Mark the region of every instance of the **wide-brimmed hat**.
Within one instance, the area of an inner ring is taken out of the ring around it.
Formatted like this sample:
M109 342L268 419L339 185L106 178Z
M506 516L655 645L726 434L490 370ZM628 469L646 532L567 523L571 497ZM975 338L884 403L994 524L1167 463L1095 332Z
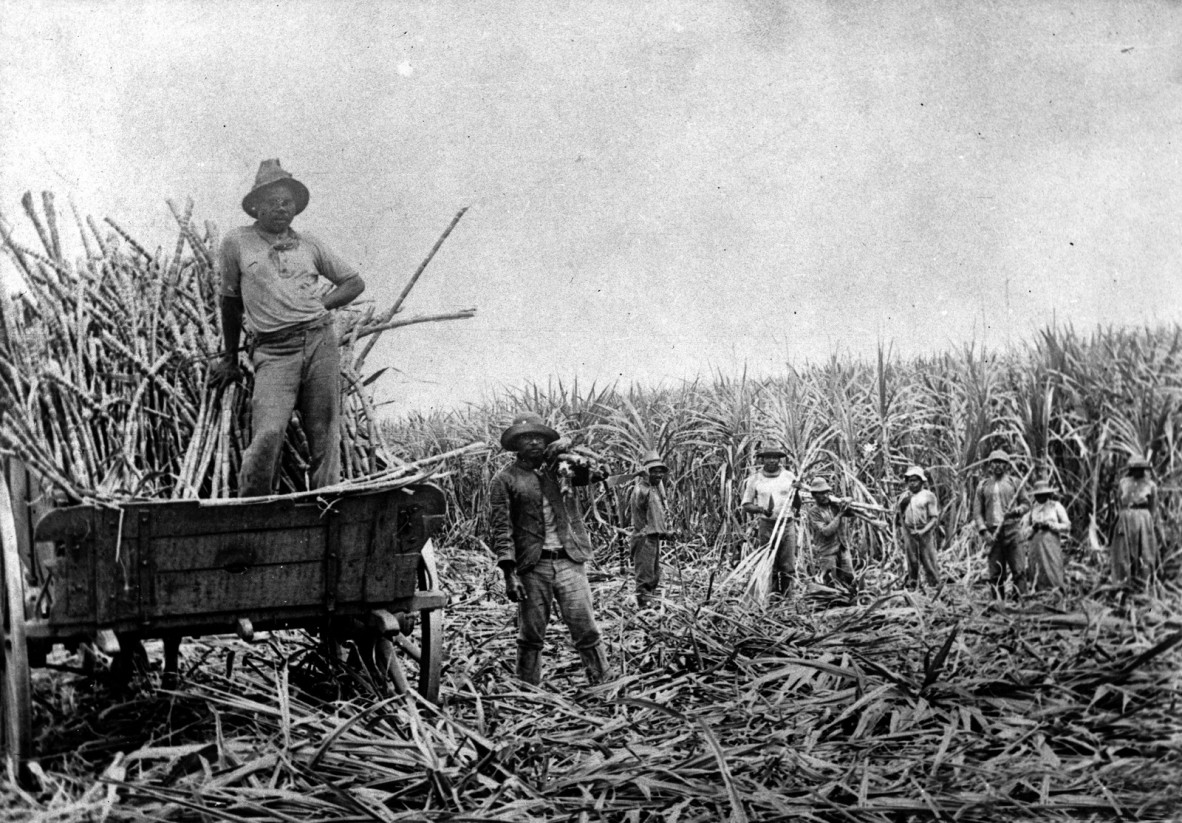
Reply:
M1055 494L1057 490L1052 485L1047 479L1039 479L1035 484L1032 490L1032 494L1036 496L1043 494Z
M831 492L832 488L826 479L822 477L814 479L808 490L812 493L823 492Z
M774 446L768 446L757 449L755 454L756 458L774 457L782 459L787 458L787 453L783 450Z
M545 424L540 416L531 412L526 412L515 416L509 427L505 429L501 436L500 441L503 448L508 451L516 451L515 444L518 437L525 434L539 434L543 436L548 444L559 439L559 434L553 429Z
M1127 465L1127 469L1151 469L1151 463L1147 458L1142 455L1132 456Z
M242 207L251 217L256 217L255 206L259 198L275 185L281 183L291 188L296 200L296 214L300 213L307 207L310 197L307 187L282 168L278 159L263 160L259 168L253 188L244 198L242 202Z
M918 466L911 466L905 471L904 476L905 479L913 476L917 477L922 481L926 482L926 474L922 468Z
M1012 463L1010 456L1003 450L999 449L995 449L988 455L987 462L1001 461L1011 465Z
M655 450L649 450L643 456L641 462L642 467L646 470L657 468L663 468L668 470L668 466L662 459L659 453Z

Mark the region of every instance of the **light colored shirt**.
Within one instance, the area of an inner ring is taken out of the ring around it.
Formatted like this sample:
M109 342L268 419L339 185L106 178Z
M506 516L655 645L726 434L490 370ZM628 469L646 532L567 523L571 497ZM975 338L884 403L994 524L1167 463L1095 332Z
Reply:
M939 508L938 501L934 493L928 489L920 489L917 493L911 494L903 511L903 523L909 532L917 532L939 517Z
M1147 506L1151 501L1156 491L1156 483L1148 477L1143 477L1136 479L1130 476L1120 478L1119 486L1120 503L1122 507L1139 506Z
M974 520L978 531L983 528L996 529L1002 522L1006 513L1012 511L1018 514L1023 513L1028 506L1029 498L1013 477L1007 474L998 479L991 476L984 478L978 486L974 501Z
M358 272L338 257L313 235L292 230L283 238L267 234L253 225L231 229L222 241L220 252L221 296L241 298L243 304L246 327L257 334L268 334L315 321L329 314L320 299L330 287L325 282L335 285L357 276Z
M554 510L547 497L543 494L542 498L543 510L544 530L545 534L542 549L545 551L561 551L563 547L558 534L557 522Z
M746 481L741 503L753 503L765 510L764 519L777 519L784 508L788 507L784 517L789 520L795 516L792 506L796 493L796 476L785 468L774 476L768 476L762 469L751 476ZM765 512L770 501L772 508L770 518Z

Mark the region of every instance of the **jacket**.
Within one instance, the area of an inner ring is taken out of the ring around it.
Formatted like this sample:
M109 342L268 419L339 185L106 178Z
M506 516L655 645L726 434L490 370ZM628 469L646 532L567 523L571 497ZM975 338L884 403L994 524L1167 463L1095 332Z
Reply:
M585 562L592 557L591 542L583 520L577 493L572 489L564 497L555 468L548 466L536 471L518 461L496 474L491 483L489 521L493 549L498 565L515 564L518 573L528 572L539 561L545 538L543 493L553 509L559 539L567 556L574 562ZM575 467L570 486L586 486L594 479L588 467Z

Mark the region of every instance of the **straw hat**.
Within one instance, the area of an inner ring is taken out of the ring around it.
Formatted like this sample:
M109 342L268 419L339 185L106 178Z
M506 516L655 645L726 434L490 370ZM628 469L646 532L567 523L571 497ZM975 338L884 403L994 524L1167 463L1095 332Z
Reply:
M1036 496L1043 495L1051 495L1056 493L1056 490L1047 479L1039 479L1035 484L1032 490L1032 494Z
M825 492L831 492L832 489L826 478L820 477L814 480L809 488L810 493Z
M1127 465L1128 470L1137 469L1150 469L1151 465L1150 461L1142 455L1138 455L1131 458Z
M502 434L500 440L502 447L508 451L516 451L516 441L519 436L526 434L539 434L543 436L548 444L559 439L559 434L553 429L546 425L540 416L531 412L524 412L516 416Z
M911 466L904 472L904 478L917 477L922 481L926 482L926 474L922 468L918 466Z
M1001 461L1011 465L1012 463L1010 456L1003 450L999 449L994 449L989 455L987 459L988 462Z
M649 450L644 455L641 462L644 469L649 470L655 468L663 468L668 470L668 466L664 462L658 452L654 450Z
M259 168L253 188L244 198L242 202L242 207L246 213L253 217L257 216L255 209L258 199L269 189L279 183L284 183L290 188L296 198L296 209L295 214L299 214L307 207L310 196L307 187L282 168L278 159L263 160Z

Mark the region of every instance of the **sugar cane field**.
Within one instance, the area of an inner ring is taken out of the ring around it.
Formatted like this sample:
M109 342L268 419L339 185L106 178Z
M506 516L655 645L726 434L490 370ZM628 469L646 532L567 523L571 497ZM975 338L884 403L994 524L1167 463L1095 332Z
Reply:
M1049 325L1022 345L994 351L977 345L904 360L884 345L873 360L836 357L764 378L722 374L662 389L555 381L510 389L479 407L383 420L371 391L380 374L365 362L375 337L409 323L462 321L474 308L407 316L400 304L339 311L343 372L342 485L431 483L441 489L448 513L434 542L446 604L439 702L396 691L349 655L327 654L315 631L188 637L179 648L178 678L164 678L157 640L131 661L91 645L55 646L31 674L32 758L25 776L10 758L0 784L0 807L6 820L471 820L669 821L1170 820L1182 813L1182 326L1094 329ZM250 380L223 390L207 387L206 369L220 345L214 266L218 227L194 220L192 203L169 204L178 226L175 244L152 252L114 223L63 212L47 194L22 204L34 244L18 240L14 220L0 219L6 252L23 286L0 301L2 457L27 469L46 503L231 499L246 432ZM670 468L666 489L676 538L663 550L664 582L657 606L640 611L632 597L626 481L581 491L596 555L588 565L597 617L616 676L590 687L562 627L550 626L541 687L514 678L515 618L492 554L486 513L492 476L512 460L497 444L503 428L525 408L626 477L646 450L658 450ZM737 511L741 486L766 442L781 444L803 478L824 477L866 513L848 524L857 587L853 593L821 585L803 529L796 590L789 599L767 598L751 523ZM998 599L984 586L985 560L970 513L972 491L997 447L1013 455L1018 474L1051 479L1071 520L1062 590ZM1110 583L1108 548L1119 505L1114 493L1130 456L1149 456L1159 489L1160 566L1145 590L1126 592ZM898 534L889 511L909 465L924 465L940 504L939 587L907 588ZM282 456L280 492L306 492L307 443L294 422ZM85 249L77 260L62 251L67 230Z

